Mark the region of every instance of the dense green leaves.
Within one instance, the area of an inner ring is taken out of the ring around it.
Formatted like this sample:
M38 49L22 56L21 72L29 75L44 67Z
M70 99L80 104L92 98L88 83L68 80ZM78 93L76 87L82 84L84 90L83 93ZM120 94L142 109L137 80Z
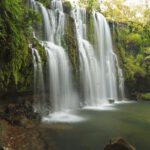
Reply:
M85 6L89 11L90 12L94 11L93 10L93 9L98 10L100 10L100 4L98 0L79 0L79 2L80 4Z
M41 2L44 6L49 8L50 6L50 2L52 1L48 0L39 0L37 1Z
M140 23L134 22L121 23L116 21L115 24L115 32L113 33L113 37L116 48L116 51L119 57L121 67L122 67L124 74L125 80L125 84L130 91L130 95L133 91L133 93L140 92L147 92L150 87L150 58L150 53L149 49L150 45L150 42L147 42L150 40L149 23L145 24L145 25Z
M146 94L142 94L141 97L146 100L150 100L150 93L144 93Z
M17 85L22 80L23 76L18 75L23 73L25 78L26 74L30 74L22 71L25 67L29 66L32 61L29 58L28 44L28 40L32 32L31 27L31 26L34 21L39 19L38 14L31 10L27 7L23 0L4 0L0 1L0 89L1 93L7 90L10 82L14 82Z
M142 41L140 35L137 33L133 33L129 34L126 38L126 49L128 49L128 50L133 52L133 54L136 54L140 52L141 46Z

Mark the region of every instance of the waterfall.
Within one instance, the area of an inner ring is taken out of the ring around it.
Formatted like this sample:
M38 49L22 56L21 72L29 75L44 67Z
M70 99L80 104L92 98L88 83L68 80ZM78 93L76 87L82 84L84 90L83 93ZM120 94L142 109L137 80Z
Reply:
M48 98L48 100L51 105L51 111L54 112L60 112L65 111L69 109L73 109L77 107L77 99L75 91L72 84L71 71L70 73L69 65L70 65L68 56L65 51L65 50L62 46L62 41L64 33L65 18L65 14L63 13L63 9L62 2L53 0L51 2L51 9L46 9L41 3L37 2L32 2L32 7L34 8L33 4L39 7L41 11L43 22L43 45L45 49L46 59L47 57L46 70L46 91Z
M35 48L32 47L32 44L29 44L29 46L32 51L33 62L34 68L34 99L35 103L34 105L35 111L42 111L44 109L45 101L45 88L44 84L43 71L42 67L41 60L40 56L38 52Z
M100 63L100 67L102 86L103 84L106 86L103 86L103 90L106 94L106 98L109 99L119 100L119 96L121 100L122 99L124 98L124 82L123 78L122 71L119 66L118 60L116 55L113 50L112 46L112 42L110 29L108 24L105 18L102 14L94 12L94 26L96 39L96 43L98 50L98 58ZM118 87L119 88L119 92L118 89ZM118 80L118 84L117 82ZM118 86L119 84L119 87Z
M83 105L89 106L93 106L97 105L100 101L99 100L99 88L100 84L99 75L100 74L99 69L98 60L97 62L96 56L94 52L93 46L87 41L86 22L86 11L85 9L81 9L77 7L76 9L77 10L72 12L72 16L74 17L76 25L77 37L79 49L80 61L80 68L81 80L83 87L84 104Z
M115 22L113 18L112 20L112 32L113 36L115 32Z
M119 100L119 92L121 92L120 97L124 99L123 79L122 72L120 68L119 67L117 58L112 48L112 43L110 31L109 27L105 18L100 13L94 12L93 14L94 24L94 28L95 44L93 45L88 41L87 32L86 17L87 19L86 13L86 9L76 7L76 11L73 11L72 14L73 18L75 19L77 36L79 48L80 60L80 67L81 81L83 85L83 90L84 104L82 105L89 106L100 106L101 104L108 103L109 100Z
M63 48L54 44L49 42L45 47L47 57L49 74L50 79L49 80L50 83L49 84L50 86L49 91L50 89L49 93L51 93L52 107L52 108L54 112L61 111L69 109L73 109L76 105L75 106L76 99L75 101L74 96L75 98L73 88L71 82L71 78L68 63L69 65L68 59Z
M47 57L47 67L48 73L49 89L50 97L52 105L52 110L55 112L60 112L69 109L75 108L76 106L76 100L74 95L74 91L72 83L71 74L69 68L69 59L66 53L64 48L62 46L62 42L64 31L65 19L65 15L63 12L62 2L53 0L51 3L51 10L47 10L41 5L42 12L44 25L45 25L44 30L44 35L46 35L45 40L49 42L45 42L45 49Z
M32 9L37 10L38 9L36 3L36 1L34 0L26 0L27 3Z
M101 88L100 90L103 94L101 98L104 99L111 99L118 100L117 91L117 86L116 71L114 53L112 49L112 45L110 32L109 27L107 23L105 18L99 13L95 13L94 16L94 25L96 40L96 44L98 52L98 56L100 71Z
M92 43L88 40L87 13L85 8L76 7L71 13L71 15L75 22L76 33L80 60L80 79L82 92L82 106L87 106L98 107L104 104L109 102L109 100L114 100L116 101L124 98L124 82L123 78L122 71L119 66L118 60L116 55L113 50L112 46L112 42L110 30L106 20L103 15L97 12L93 12L93 31L94 39L94 43ZM46 61L46 69L45 82L46 80L45 88L43 84L43 86L46 92L46 96L51 106L51 112L62 112L69 109L74 109L78 107L78 102L75 90L72 83L72 76L70 70L70 64L68 56L64 47L63 46L65 41L64 38L66 15L63 10L63 6L61 1L53 0L51 2L50 9L45 8L42 4L33 0L30 0L30 6L34 9L42 14L43 24L43 32L42 42L45 49ZM40 58L37 51L32 48L32 53L33 57L35 74L34 79L37 80L37 66L39 66ZM45 100L45 106L47 103ZM33 83L36 85L36 82Z

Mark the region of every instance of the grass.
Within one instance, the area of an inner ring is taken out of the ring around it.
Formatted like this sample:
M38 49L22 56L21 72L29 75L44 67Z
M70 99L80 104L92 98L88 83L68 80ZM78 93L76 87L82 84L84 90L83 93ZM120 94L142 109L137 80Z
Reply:
M150 92L148 93L146 93L142 94L142 98L148 100L150 100Z

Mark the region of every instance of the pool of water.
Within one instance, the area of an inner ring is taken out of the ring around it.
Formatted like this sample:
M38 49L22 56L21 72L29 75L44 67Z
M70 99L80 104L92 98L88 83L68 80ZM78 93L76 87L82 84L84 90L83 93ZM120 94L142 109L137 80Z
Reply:
M76 116L82 118L80 121L73 121L67 122L66 120L63 122L58 122L53 120L46 124L45 128L46 132L44 136L44 140L48 142L50 137L54 140L58 150L103 150L106 144L109 143L109 140L116 137L122 137L130 143L135 146L137 150L150 150L150 102L131 102L133 103L114 104L116 105L107 106L99 109L93 108L86 108L77 112L73 112L73 116ZM53 131L51 127L56 127L54 126L58 127Z

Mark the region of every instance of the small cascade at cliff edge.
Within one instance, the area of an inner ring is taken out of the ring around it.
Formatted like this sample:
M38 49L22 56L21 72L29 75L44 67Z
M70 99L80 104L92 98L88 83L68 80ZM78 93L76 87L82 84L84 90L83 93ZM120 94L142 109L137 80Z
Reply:
M44 108L45 110L45 87L44 83L43 72L41 60L40 56L37 50L38 49L33 48L32 44L29 44L29 47L32 51L33 62L34 70L34 98L35 102L34 107L35 111L43 111Z

